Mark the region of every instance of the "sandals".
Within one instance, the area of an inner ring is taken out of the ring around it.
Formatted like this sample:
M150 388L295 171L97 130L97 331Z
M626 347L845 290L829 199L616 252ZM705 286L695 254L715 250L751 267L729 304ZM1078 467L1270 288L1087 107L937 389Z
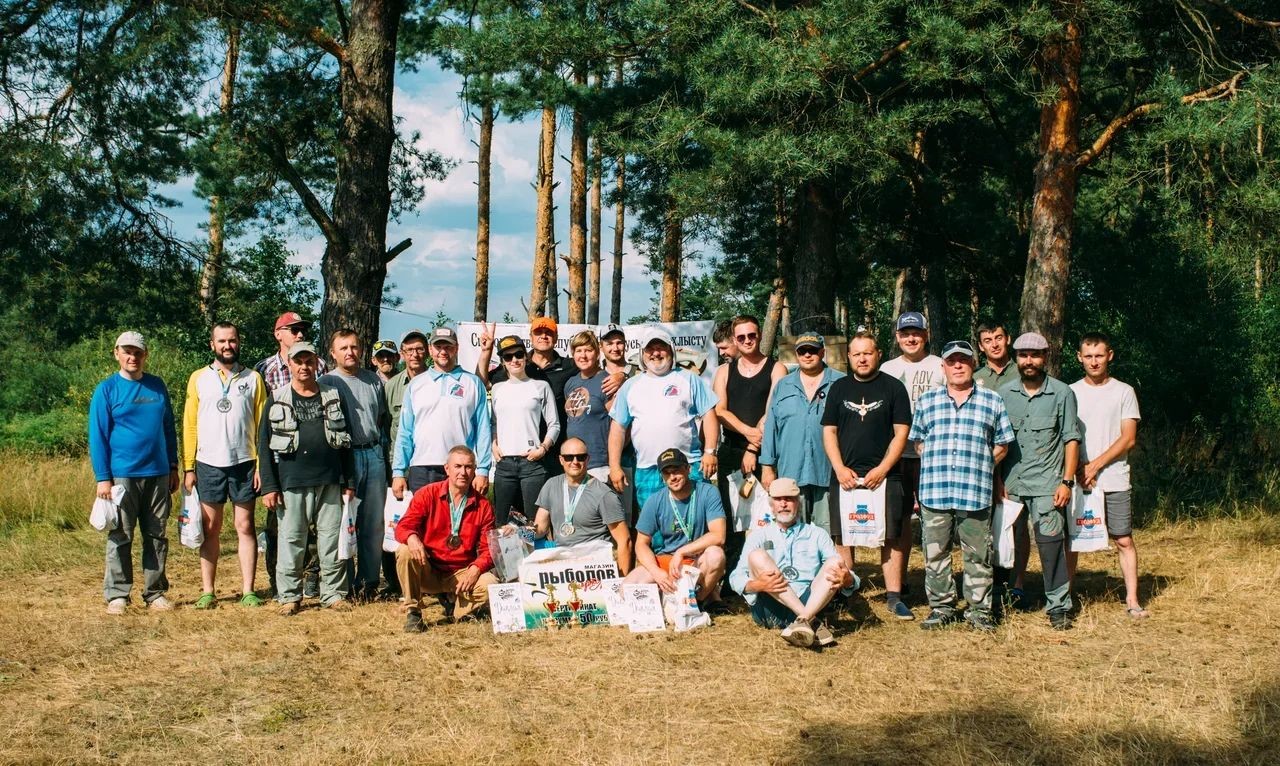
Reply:
M211 592L205 592L195 601L192 608L199 610L208 610L216 607L216 595Z
M1147 618L1151 615L1146 609L1139 607L1130 607L1126 609L1126 613L1129 618L1135 620L1142 620Z

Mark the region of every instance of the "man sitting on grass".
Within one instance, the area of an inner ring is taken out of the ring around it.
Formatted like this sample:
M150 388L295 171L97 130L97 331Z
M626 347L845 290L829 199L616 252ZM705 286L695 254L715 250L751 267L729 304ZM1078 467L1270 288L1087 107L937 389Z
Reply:
M789 644L808 648L816 641L821 647L834 644L834 637L824 623L814 629L812 623L841 588L852 594L859 581L837 553L831 537L822 527L798 520L800 488L792 478L778 478L771 482L769 490L773 522L751 531L738 564L730 576L730 584L750 604L752 619L761 627L772 629L782 628L781 635Z

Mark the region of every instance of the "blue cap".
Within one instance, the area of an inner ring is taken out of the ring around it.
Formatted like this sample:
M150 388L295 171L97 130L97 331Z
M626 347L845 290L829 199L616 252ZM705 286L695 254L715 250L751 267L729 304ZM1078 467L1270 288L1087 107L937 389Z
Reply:
M924 315L918 312L905 312L897 318L895 329L899 331L907 329L915 329L923 331L928 331L928 324Z

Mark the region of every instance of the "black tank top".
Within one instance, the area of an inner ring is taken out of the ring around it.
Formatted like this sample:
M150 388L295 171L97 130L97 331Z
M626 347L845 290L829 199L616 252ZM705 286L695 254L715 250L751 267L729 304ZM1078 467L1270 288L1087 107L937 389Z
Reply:
M777 360L768 357L757 373L749 378L739 374L737 360L730 363L726 387L727 409L745 424L753 426L759 422L766 410L768 396L771 385L771 374ZM745 437L729 429L725 429L725 439L736 446L745 447L747 443Z

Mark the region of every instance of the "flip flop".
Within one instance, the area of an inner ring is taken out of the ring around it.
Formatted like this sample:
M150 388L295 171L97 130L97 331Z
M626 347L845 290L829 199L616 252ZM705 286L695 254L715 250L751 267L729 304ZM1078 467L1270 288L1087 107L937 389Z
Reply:
M1140 620L1148 618L1150 614L1148 611L1140 607L1128 607L1126 613L1132 620Z

